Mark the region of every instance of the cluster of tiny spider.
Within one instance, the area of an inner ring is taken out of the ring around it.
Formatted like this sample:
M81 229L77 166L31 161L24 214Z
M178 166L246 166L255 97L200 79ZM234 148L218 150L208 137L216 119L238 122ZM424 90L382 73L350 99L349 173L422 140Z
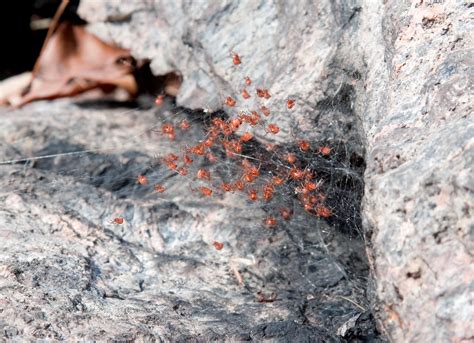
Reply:
M245 154L247 148L255 139L251 129L258 126L263 127L268 134L277 136L280 132L279 126L271 121L271 109L264 105L258 104L256 109L239 111L227 119L213 116L205 132L204 139L196 144L187 147L178 154L172 153L167 154L161 161L167 168L181 176L193 176L203 184L192 191L200 192L205 198L228 192L240 192L246 195L249 201L255 202L260 201L267 203L272 200L279 187L290 187L303 207L308 213L324 218L332 217L332 211L325 204L326 197L321 187L321 180L316 180L315 172L299 159L295 153L287 152L278 157L278 163L274 165L270 177L261 175L261 164L258 165L251 161L261 161L258 157ZM220 154L223 158L235 159L239 157L240 172L234 179L218 184L214 183L210 170L203 167L193 167L198 159L206 159L209 163L213 164L219 161ZM191 128L191 124L187 119L183 119L177 125L167 121L161 125L160 133L171 141L175 140L178 131L185 132ZM302 154L318 154L322 156L330 156L332 148L325 146L312 147L309 141L301 139L297 141L297 147ZM286 221L290 220L293 215L293 210L281 206L278 210L278 216L270 215L263 220L265 226L272 228L278 224L278 217ZM241 91L242 102L247 102L253 95L249 90L252 83L250 76L244 76L243 81L244 86ZM263 101L272 98L267 88L255 88L255 97ZM239 100L227 95L224 101L224 106L231 110L235 110ZM286 99L285 110L290 111L298 104L294 99ZM148 185L150 180L144 175L137 175L137 182L141 185ZM232 64L238 67L241 63L240 55L232 52ZM161 184L154 184L154 190L159 193L166 192L165 186ZM158 107L164 103L164 95L159 95L154 102ZM213 245L218 251L225 247L223 243L214 240ZM120 225L124 223L124 218L118 216L113 222ZM273 144L266 144L266 150L270 152L276 150ZM221 154L216 153L217 149Z

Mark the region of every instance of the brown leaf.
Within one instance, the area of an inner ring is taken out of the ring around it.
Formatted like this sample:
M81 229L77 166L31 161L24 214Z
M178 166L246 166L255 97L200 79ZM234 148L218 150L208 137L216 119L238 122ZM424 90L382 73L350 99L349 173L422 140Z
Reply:
M93 35L87 32L83 26L72 25L68 23L62 23L51 36L38 60L32 80L29 86L22 91L21 98L14 105L18 107L35 100L73 96L95 88L109 91L117 87L123 88L133 97L137 91L137 86L133 76L134 66L134 61L129 52L123 49L111 46L103 42Z

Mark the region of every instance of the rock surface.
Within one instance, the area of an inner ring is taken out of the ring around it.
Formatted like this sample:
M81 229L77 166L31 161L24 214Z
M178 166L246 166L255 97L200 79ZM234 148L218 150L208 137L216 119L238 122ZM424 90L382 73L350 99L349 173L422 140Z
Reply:
M20 110L3 111L0 126L0 154L2 162L32 156L44 157L0 164L0 248L0 329L4 339L116 340L145 339L165 341L240 341L272 339L278 341L303 341L381 340L370 311L366 294L368 266L361 237L337 229L296 207L294 219L271 230L261 225L269 206L256 206L240 193L217 195L207 200L190 190L194 182L191 177L183 179L162 165L160 157L201 137L202 114L179 111L167 103L168 109L121 108L106 103L58 101L33 103ZM171 144L155 131L165 121L179 122L186 117L192 124L191 131ZM157 181L168 189L162 194L152 191ZM139 174L148 177L149 185L136 184ZM225 244L219 252L212 245L214 239ZM212 169L213 181L225 176ZM124 218L124 224L114 224L114 218ZM274 302L259 302L273 297L277 296Z
M268 103L279 108L278 114L285 140L291 141L295 126L300 136L321 137L348 116L359 118L359 129L365 141L367 168L365 175L366 186L363 213L376 292L379 300L375 305L381 323L390 337L396 341L470 340L473 336L472 284L474 275L473 250L473 146L472 81L472 4L468 1L357 1L240 2L220 1L204 8L196 3L157 1L134 6L113 5L105 6L87 0L82 2L80 13L93 24L95 32L131 49L135 56L150 59L153 71L158 74L174 71L182 72L184 83L177 102L188 107L219 107L225 95L239 95L243 75L249 74L257 85L268 87L273 96ZM287 116L281 104L288 97L296 98L298 106L292 114ZM237 68L231 65L229 55L232 50L242 55L242 65Z

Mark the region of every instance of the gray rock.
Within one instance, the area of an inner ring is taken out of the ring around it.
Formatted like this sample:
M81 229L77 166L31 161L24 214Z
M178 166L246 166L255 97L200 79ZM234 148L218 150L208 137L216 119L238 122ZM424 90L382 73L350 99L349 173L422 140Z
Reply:
M202 113L182 112L167 104L164 109L122 108L110 103L58 101L33 103L20 110L3 111L0 126L1 155L0 176L0 248L0 332L5 339L112 340L209 341L238 341L271 339L277 341L338 341L337 328L370 306L366 295L368 268L361 237L340 230L295 207L294 219L271 230L262 225L263 218L283 204L289 206L293 200L282 195L269 204L256 205L246 200L245 194L237 193L217 194L208 200L189 190L196 187L193 176L184 179L162 165L160 157L202 137ZM192 122L192 130L171 144L156 132L164 121L178 122L185 117ZM231 161L211 167L214 183L227 178L235 163ZM369 329L365 322L350 329L362 333L354 337L380 337L371 319ZM162 183L168 190L161 194L153 191L155 182ZM259 303L259 291L268 299L275 292L276 301ZM150 183L145 186L136 183L139 174L146 175ZM225 244L219 252L212 245L214 239ZM123 225L113 223L115 217L124 217Z
M271 103L279 106L278 120L283 130L282 140L291 141L295 121L299 136L341 138L334 126L353 125L353 121L341 124L341 118L358 117L366 152L367 168L365 175L366 188L362 211L378 303L374 305L381 323L390 337L397 341L468 340L474 336L472 299L473 263L472 255L473 151L472 76L472 4L468 1L416 1L411 3L395 1L378 2L360 1L302 1L281 3L259 2L218 2L204 9L179 3L171 5L164 1L149 3L149 10L136 10L127 23L115 23L107 15L96 21L90 9L93 1L83 1L80 14L94 23L94 31L101 35L107 33L117 42L131 49L137 56L151 59L154 72L159 74L173 70L181 71L185 81L177 102L190 107L218 106L224 96L239 94L242 74L250 74L258 85L265 85L273 95ZM296 98L298 105L288 116L281 104L288 96ZM230 65L229 50L234 50L243 55L242 68Z

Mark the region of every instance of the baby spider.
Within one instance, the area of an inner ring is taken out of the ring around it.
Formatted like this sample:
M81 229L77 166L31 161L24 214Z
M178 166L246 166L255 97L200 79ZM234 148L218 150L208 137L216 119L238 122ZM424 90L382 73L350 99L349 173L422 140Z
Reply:
M300 150L304 152L308 151L311 147L308 141L306 140L300 140L298 143Z
M244 79L246 85L249 86L250 86L252 82L249 76L246 76Z
M163 185L159 184L155 184L154 189L155 191L159 193L163 193L165 191L165 187Z
M180 127L182 130L186 130L190 128L190 124L185 118L182 122L181 120Z
M224 246L224 244L220 242L216 241L214 241L213 244L216 250L222 250Z
M204 169L199 169L197 173L197 178L200 179L205 179L210 180L210 173Z
M295 101L291 99L288 99L287 102L287 107L288 109L292 109L294 107L295 103Z
M326 146L323 146L319 148L319 151L321 154L326 156L329 155L332 149L330 147Z
M162 105L164 101L165 95L161 94L163 95L158 95L155 100L155 103L158 107Z
M117 217L115 218L114 219L112 223L114 224L121 225L124 223L124 218L122 217Z
M239 55L236 53L232 53L233 64L236 65L237 65L241 64L241 60Z
M268 132L269 132L273 134L278 134L279 130L280 131L279 127L275 124L269 124L267 128Z
M241 141L246 142L247 142L253 138L253 137L252 133L248 132L245 132L240 138Z
M232 97L228 96L225 100L225 104L230 107L234 107L236 104L236 102Z
M241 95L242 93L242 97L245 99L249 99L251 97L250 95L246 89L243 89Z
M277 221L274 217L270 216L266 218L264 222L265 222L265 225L269 227L273 227L276 226L277 222Z
M142 185L146 185L148 184L148 180L146 176L142 175L139 175L137 178L137 183L141 184Z
M204 196L210 197L211 196L213 192L212 189L211 189L203 186L198 189Z

